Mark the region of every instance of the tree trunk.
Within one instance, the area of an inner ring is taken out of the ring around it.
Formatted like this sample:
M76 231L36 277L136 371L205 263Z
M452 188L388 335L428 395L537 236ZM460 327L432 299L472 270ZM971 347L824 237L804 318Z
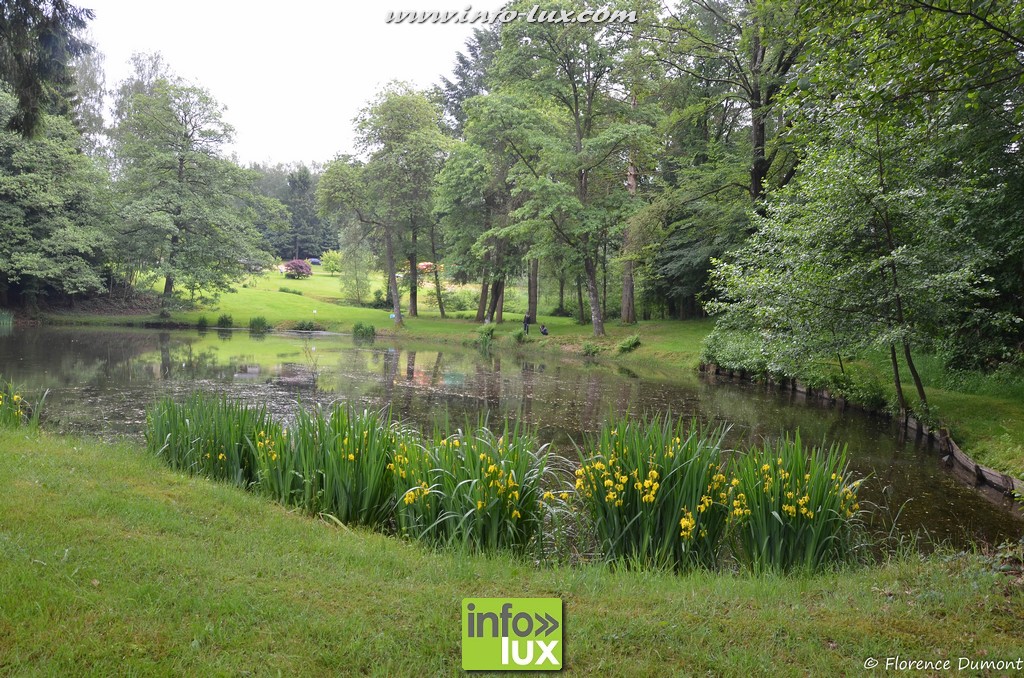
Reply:
M562 275L558 277L559 283L559 298L558 309L560 312L564 311L564 303L565 281L565 277L566 276Z
M602 324L604 318L607 317L607 242L606 240L602 247L602 258L601 262L602 278L601 307Z
M635 309L633 273L634 262L628 259L624 261L623 278L623 284L621 304L621 322L624 324L634 324L637 322Z
M483 322L486 317L488 294L488 287L489 285L485 275L483 282L482 282L476 318L476 322Z
M418 317L418 311L417 297L418 287L418 275L416 249L416 238L415 231L413 231L412 238L412 251L409 255L410 272L409 277L410 294L409 313L410 317Z
M395 255L393 239L390 230L386 230L385 239L385 246L386 263L388 271L389 285L392 296L392 308L394 316L394 322L397 327L403 325L397 281Z
M576 281L578 312L578 320L579 324L583 324L585 322L583 310L584 308L583 304L582 283L582 278L577 275Z
M634 264L633 259L624 258L623 281L620 314L621 324L636 324L636 319L634 293L635 293L633 276ZM635 152L631 148L629 163L627 170L627 189L631 199L635 199L638 187L638 169L635 162ZM627 227L622 249L622 254L628 257L629 243L629 231ZM631 108L635 111L637 104L637 98L634 92L631 103Z
M443 301L443 297L439 277L439 266L436 242L436 228L432 222L430 230L432 263L433 262L435 288L440 316L444 320L446 317Z
M584 267L586 275L586 284L588 292L591 314L591 320L595 337L600 337L605 335L597 278L597 261L588 256L584 258Z
M485 317L485 322L494 322L495 314L499 302L500 290L503 281L496 279L493 280L491 285L490 300L487 313Z
M899 411L899 417L905 421L906 413L906 402L902 389L895 344L890 343L890 356L893 373L894 383Z
M528 268L528 314L533 322L536 322L538 311L539 285L539 258L534 258L529 261Z
M486 317L488 294L488 267L490 252L484 254L482 281L481 290L476 317L476 322L483 322Z
M503 311L505 287L505 280L503 279L500 284L496 307L496 322L499 324L503 323Z
M928 403L922 381L911 355L910 342L906 339L903 340L904 355L915 385L919 399L924 410L928 410Z
M163 295L162 306L166 309L173 295L175 279L173 273L173 267L178 245L180 242L180 236L176 234L171 237L170 244L170 250L168 263L171 271L166 275Z

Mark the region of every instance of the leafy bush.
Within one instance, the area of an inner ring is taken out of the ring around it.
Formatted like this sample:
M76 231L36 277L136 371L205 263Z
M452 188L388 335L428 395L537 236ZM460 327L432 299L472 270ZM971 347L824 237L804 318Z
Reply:
M581 347L581 351L584 356L591 357L595 356L603 350L600 346L589 341L585 341Z
M307 261L299 259L294 259L284 263L285 277L292 279L303 279L312 276L312 269L310 265Z
M229 314L221 314L218 319L216 325L219 328L229 328L233 327L233 317Z
M726 528L732 486L727 482L721 452L724 428L704 429L694 421L687 426L683 421L660 416L637 422L626 418L610 420L595 439L587 440L581 456L585 464L576 471L577 495L591 518L605 557L632 566L683 570L716 565Z
M373 291L373 300L370 305L373 308L383 310L389 310L393 308L392 298L389 288L386 292L378 288Z
M303 292L300 290L289 288L285 286L278 287L280 292L301 296L303 295Z
M617 349L619 353L626 353L631 352L641 345L640 334L634 334L627 337L617 344Z
M205 315L198 317L197 326L198 330L204 331L209 327L209 322Z
M459 290L455 291L442 291L442 299L447 312L467 311L475 308L479 299L478 294L467 290Z
M795 437L753 448L735 462L735 475L738 480L730 511L739 546L738 555L754 571L788 571L798 567L816 571L829 564L848 559L852 555L858 510L857 494L861 481L853 481L848 471L845 449L834 445L826 450L803 447L798 432Z
M261 316L251 317L249 323L249 330L253 333L264 333L270 330L270 325L265 317Z
M769 370L766 357L762 351L760 342L756 336L743 332L716 327L703 341L700 357L701 363L713 363L723 368L731 370L743 370L753 374L767 374Z
M353 338L357 341L367 341L371 342L375 340L376 333L374 325L365 325L359 321L353 326L352 331Z
M521 329L519 329L514 331L511 335L511 337L515 343L521 345L532 341L528 334Z
M324 331L325 327L316 321L308 320L304 320L300 321L297 321L292 328L297 331Z

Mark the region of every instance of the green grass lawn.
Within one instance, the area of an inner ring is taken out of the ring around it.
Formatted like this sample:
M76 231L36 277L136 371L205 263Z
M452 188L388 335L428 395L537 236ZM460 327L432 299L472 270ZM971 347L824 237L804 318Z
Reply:
M483 557L431 550L387 536L341 528L297 514L239 489L172 472L134 446L8 431L0 433L0 592L0 674L9 675L278 675L448 675L460 673L460 600L472 596L560 597L564 600L565 662L570 675L859 675L867 657L918 659L1018 659L1024 627L1024 593L1019 577L994 572L993 563L977 555L902 556L883 565L814 576L778 577L699 573L685 576L610 571L602 566L542 566L501 556Z

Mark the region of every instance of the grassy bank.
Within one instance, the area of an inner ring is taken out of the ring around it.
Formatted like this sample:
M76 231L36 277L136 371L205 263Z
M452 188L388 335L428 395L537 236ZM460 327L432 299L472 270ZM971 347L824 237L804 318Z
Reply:
M212 328L221 315L230 315L235 328L247 328L252 317L264 317L273 328L288 329L303 321L315 321L327 331L349 333L355 324L374 325L378 335L409 340L454 343L473 342L479 325L472 320L476 310L449 312L454 316L443 320L431 303L433 296L429 290L420 290L420 314L416 318L405 316L403 328L395 328L389 311L345 305L338 279L319 272L309 278L298 280L286 279L275 273L256 278L234 292L222 295L217 303L192 310L172 312L170 319L160 319L155 312L140 314L63 312L43 315L44 322L58 324L116 325L135 326L163 322L194 326L204 317ZM612 356L641 366L647 364L692 371L697 367L701 341L712 330L713 322L646 321L636 326L622 326L614 318L606 324L607 337L594 339L591 324L578 324L575 319L541 314L531 326L527 344L515 344L512 334L522 327L522 313L508 311L498 328L494 348L516 347L522 350L545 351L580 354L588 343L600 358ZM620 356L617 345L627 337L640 332L640 348ZM551 333L546 338L539 334L539 324L546 324ZM403 309L409 307L404 299Z
M977 556L908 556L879 567L808 577L691 574L684 576L611 572L602 567L544 568L505 557L476 557L440 552L360 530L346 530L293 513L239 489L166 470L158 460L126 446L5 431L0 436L5 473L0 476L0 622L0 673L17 674L316 674L436 675L460 672L459 603L464 596L557 596L565 600L566 668L575 675L756 674L790 675L859 673L868 657L1011 659L1017 659L1024 626L1024 597L1019 580L993 571L992 564Z

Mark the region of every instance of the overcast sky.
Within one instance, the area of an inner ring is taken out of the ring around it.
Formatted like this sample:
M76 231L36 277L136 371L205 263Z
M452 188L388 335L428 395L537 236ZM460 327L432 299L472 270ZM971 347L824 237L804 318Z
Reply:
M352 119L381 86L396 78L425 88L450 75L456 56L475 27L469 24L425 25L398 25L384 23L388 10L464 10L468 0L386 0L382 3L369 2L294 0L275 4L228 0L80 0L79 5L95 10L91 34L104 56L108 89L129 75L128 60L134 51L159 51L176 74L204 87L227 108L225 119L237 129L233 150L241 162L326 162L340 152L352 152ZM500 0L480 0L472 8L484 10L501 7Z

